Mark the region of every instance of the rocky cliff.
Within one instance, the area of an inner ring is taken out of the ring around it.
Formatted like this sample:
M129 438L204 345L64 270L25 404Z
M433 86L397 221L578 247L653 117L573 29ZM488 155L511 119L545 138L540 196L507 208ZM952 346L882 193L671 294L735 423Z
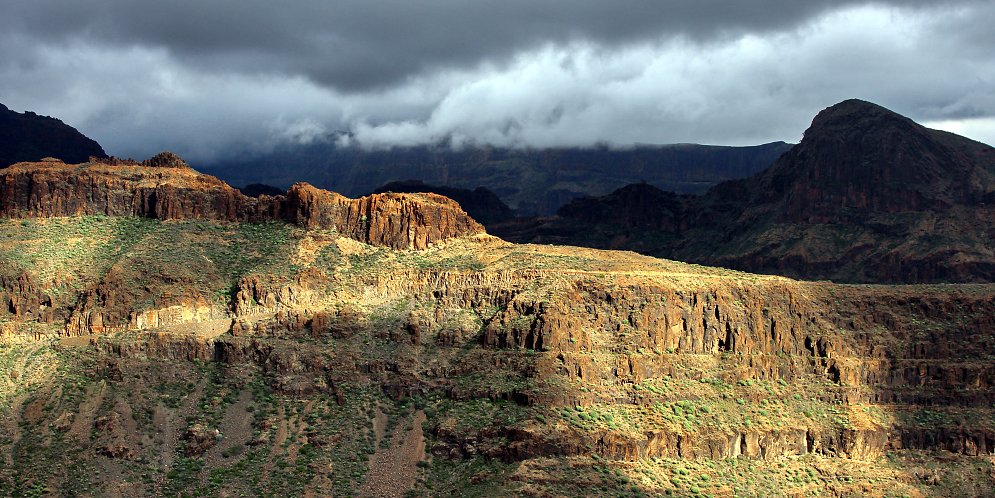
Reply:
M106 157L104 150L98 143L82 134L74 128L57 119L45 116L40 116L32 112L16 113L0 103L0 168L22 161L38 161L47 157L59 158L70 163L85 162L89 156Z
M721 183L702 196L671 196L649 186L629 187L600 198L578 200L562 208L556 218L491 226L491 232L514 241L550 242L634 250L663 257L799 278L859 282L995 282L995 148L945 132L927 129L907 118L868 102L849 99L817 114L801 143L780 157L770 168L750 178Z
M885 287L808 283L655 259L624 252L509 244L489 237L458 238L417 251L397 251L358 242L342 232L296 224L85 216L69 218L28 218L0 221L3 298L0 359L12 374L1 379L9 440L0 441L0 491L17 496L41 482L58 489L75 484L77 466L101 471L85 483L94 494L107 494L125 482L137 493L159 486L175 494L201 489L225 492L346 495L399 469L419 476L409 486L421 494L577 495L594 486L598 493L751 493L759 483L787 494L855 495L881 488L912 495L961 495L991 489L990 458L995 451L994 290L991 285ZM425 435L424 453L410 452L405 430ZM303 213L328 194L301 192Z
M395 248L424 248L431 244L448 238L483 233L483 228L471 218L453 201L434 194L378 194L358 199L351 199L303 184L294 185L285 196L247 197L217 178L199 173L171 153L162 153L142 163L112 159L104 160L93 158L90 162L74 165L59 162L19 163L0 170L0 216L13 218L93 215L149 217L164 220L200 219L204 220L256 222L284 220L310 228L333 229L363 242Z

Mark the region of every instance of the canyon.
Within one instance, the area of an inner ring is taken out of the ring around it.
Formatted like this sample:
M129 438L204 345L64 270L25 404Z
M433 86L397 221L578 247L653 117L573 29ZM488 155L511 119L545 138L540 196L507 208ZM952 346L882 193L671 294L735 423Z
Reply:
M995 284L977 283L888 286L809 282L643 256L631 252L507 242L489 234L454 202L439 195L388 193L353 199L298 183L284 195L249 197L165 152L144 162L95 158L83 164L21 163L0 170L0 422L0 495L325 495L458 496L684 495L741 496L938 496L991 495L995 482ZM812 214L826 197L808 196Z

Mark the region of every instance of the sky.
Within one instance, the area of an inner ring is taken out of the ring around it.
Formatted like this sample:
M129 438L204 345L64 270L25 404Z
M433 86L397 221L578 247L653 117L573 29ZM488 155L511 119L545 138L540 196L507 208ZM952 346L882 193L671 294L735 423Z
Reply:
M337 139L368 147L448 142L528 147L684 143L748 145L781 140L797 143L817 111L848 98L867 99L929 125L995 145L995 0L908 1L688 0L288 0L178 0L153 2L130 0L0 0L0 101L9 108L58 117L101 143L110 155L141 158L169 149L195 162L264 152L281 143Z

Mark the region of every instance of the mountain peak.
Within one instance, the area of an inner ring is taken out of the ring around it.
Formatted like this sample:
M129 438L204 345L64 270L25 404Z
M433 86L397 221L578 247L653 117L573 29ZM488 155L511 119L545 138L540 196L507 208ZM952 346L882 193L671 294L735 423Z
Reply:
M887 128L896 127L908 131L923 128L912 120L882 106L870 102L857 99L848 99L823 110L815 116L810 127L805 133L805 138L813 134L843 132L848 134L856 132L863 133L870 131L878 133Z
M106 157L106 154L99 144L72 127L55 118L41 116L29 111L22 113L11 110L0 103L0 137L4 137L0 145L0 168L23 161L36 161L45 157L56 157L74 163L85 162L89 156Z
M850 99L825 109L816 116L800 144L780 158L771 168L761 175L764 179L757 194L764 203L781 199L787 202L781 209L783 218L797 222L838 222L854 216L861 217L868 212L889 213L928 210L945 210L954 205L974 202L984 197L988 180L977 175L982 169L971 152L975 147L970 140L930 130L906 117L870 102Z

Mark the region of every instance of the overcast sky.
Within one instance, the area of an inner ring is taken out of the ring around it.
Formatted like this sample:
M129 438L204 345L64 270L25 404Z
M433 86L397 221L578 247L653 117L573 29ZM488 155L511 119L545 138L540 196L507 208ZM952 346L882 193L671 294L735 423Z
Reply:
M148 2L132 0L0 0L0 101L12 109L57 116L101 143L110 154L142 158L166 148L195 161L265 149L282 141L309 141L338 130L351 130L357 142L371 146L433 142L448 137L455 141L527 146L692 142L739 145L798 140L816 112L848 97L870 100L925 123L995 145L995 0L907 1L527 0L316 0L277 2L272 0L179 0Z

